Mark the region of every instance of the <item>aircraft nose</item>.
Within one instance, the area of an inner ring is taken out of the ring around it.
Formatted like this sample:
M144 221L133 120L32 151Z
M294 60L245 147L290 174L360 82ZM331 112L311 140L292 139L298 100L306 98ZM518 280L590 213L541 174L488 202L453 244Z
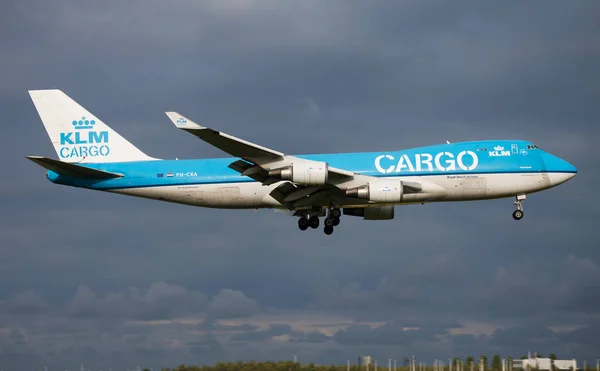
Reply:
M552 186L558 185L567 181L573 178L577 173L577 168L568 162L560 158L548 153L544 152L542 156L543 161L550 180Z

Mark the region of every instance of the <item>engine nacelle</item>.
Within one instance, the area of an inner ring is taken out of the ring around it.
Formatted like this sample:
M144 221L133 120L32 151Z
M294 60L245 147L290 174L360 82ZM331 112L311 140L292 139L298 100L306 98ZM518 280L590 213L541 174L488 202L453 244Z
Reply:
M364 218L364 220L389 220L394 219L394 206L383 206L379 207L353 208L343 208L343 215L360 216Z
M269 171L269 176L275 177L284 180L288 180L298 184L316 186L328 184L328 165L326 162L310 161L302 161L283 168L275 169Z
M403 192L403 185L402 181L393 181L380 180L372 182L368 182L367 185L357 187L346 190L346 196L364 199L370 201L383 203L392 202L399 202L402 200Z

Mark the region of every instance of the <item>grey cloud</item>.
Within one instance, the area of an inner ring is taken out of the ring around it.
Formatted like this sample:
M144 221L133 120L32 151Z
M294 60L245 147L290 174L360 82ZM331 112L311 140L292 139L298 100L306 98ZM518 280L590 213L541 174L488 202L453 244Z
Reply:
M189 343L190 348L190 352L196 356L209 356L212 358L221 359L225 356L225 351L223 347L218 340L208 335L207 335L202 338Z
M286 335L291 333L291 326L284 324L270 324L268 329L256 331L246 332L242 334L237 334L232 337L232 340L237 341L262 341L267 340L273 337L278 336Z
M207 297L202 293L188 290L180 286L168 284L164 282L155 282L146 290L140 290L136 288L129 288L126 292L108 293L101 299L87 287L79 286L75 295L67 305L68 312L75 316L84 316L99 317L104 316L146 319L161 319L186 313L200 313L207 303Z
M546 327L534 324L527 326L522 326L496 330L490 337L490 343L494 345L518 347L524 349L533 344L536 344L539 348L549 349L548 342L554 343L557 339L557 333Z
M559 260L542 257L534 257L511 263L506 266L498 267L494 273L491 285L478 295L479 301L472 306L481 310L492 311L498 316L521 317L526 316L539 317L539 313L550 313L554 315L561 312L576 310L581 313L597 313L594 308L600 301L597 288L600 275L600 266L588 258L581 258L570 253ZM518 301L507 305L502 305L509 298L519 297Z
M308 333L307 333L300 336L294 336L290 341L294 343L294 342L303 343L301 342L314 343L322 343L328 341L332 339L332 337L318 331L313 331Z
M209 305L210 310L212 315L217 318L245 317L256 313L258 309L258 306L255 300L246 297L244 293L240 291L227 289L222 289L212 300Z
M32 290L27 290L14 296L3 303L0 301L0 312L4 310L9 313L24 315L30 314L32 315L44 313L48 310L48 304Z
M417 1L388 3L302 1L282 6L278 1L183 2L173 6L157 1L78 3L23 0L0 5L1 126L5 140L0 151L5 176L0 187L0 327L4 368L39 368L43 362L61 369L78 368L87 353L90 368L118 368L145 359L157 367L229 359L299 355L303 361L344 363L349 354L371 352L381 360L399 352L432 358L497 352L516 356L549 334L548 328L582 326L578 331L557 332L541 351L592 359L596 354L598 261L596 223L600 206L596 193L600 95L595 83L600 56L597 32L599 4L545 1L543 13L535 3L436 4ZM28 88L61 88L146 152L161 158L200 158L224 154L173 128L162 112L173 109L214 128L289 153L389 150L452 141L495 138L525 138L577 165L581 173L566 185L527 197L526 218L517 224L510 219L511 199L471 203L414 205L398 208L395 221L371 223L347 217L330 239L319 233L299 233L293 220L268 211L207 210L56 186L44 180L43 170L22 157L29 154L55 155L27 93ZM259 329L267 323L281 323L281 313L301 322L300 327ZM496 331L488 336L468 327L469 320ZM318 331L330 331L339 316L342 328L330 339ZM284 332L291 341L271 341L272 334ZM216 322L244 317L242 326ZM400 332L400 325L420 327L420 331ZM386 324L357 328L362 320ZM448 335L452 327L475 334ZM510 347L510 337L524 339ZM28 334L26 347L20 334Z
M223 332L253 331L258 329L258 327L254 325L249 324L235 325L223 325L207 319L200 324L199 328L203 330Z
M585 345L593 347L595 343L600 325L597 321L593 321L593 322L586 326L581 327L571 331L565 332L558 334L558 339L568 345L578 344L579 345Z
M419 341L432 340L437 331L432 332L419 329L404 330L404 326L391 323L386 324L373 328L364 325L360 326L351 326L346 329L337 331L333 338L335 341L341 344L358 345L375 345L382 344L399 345L406 344L412 341Z

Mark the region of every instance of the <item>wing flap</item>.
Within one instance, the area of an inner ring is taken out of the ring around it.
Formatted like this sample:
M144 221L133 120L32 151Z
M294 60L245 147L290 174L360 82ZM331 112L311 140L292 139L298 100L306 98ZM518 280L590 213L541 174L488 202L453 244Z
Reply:
M269 181L274 178L269 178L268 172L261 167L243 160L238 160L231 163L228 167L238 172L242 175L247 176L265 185L271 184L273 183ZM275 181L280 181L279 179Z
M292 203L285 200L286 196L298 189L293 183L289 182L285 182L275 188L270 192L270 196L272 197L282 205L287 208L293 210Z
M83 166L52 159L40 156L25 156L30 160L43 167L60 175L77 178L92 179L105 180L123 177L124 175L116 173L108 172Z

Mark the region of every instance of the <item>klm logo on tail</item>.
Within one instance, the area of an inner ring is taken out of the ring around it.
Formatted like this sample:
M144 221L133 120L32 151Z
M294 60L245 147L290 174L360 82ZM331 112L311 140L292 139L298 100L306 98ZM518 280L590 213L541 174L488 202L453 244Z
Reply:
M102 156L106 156L110 153L109 140L109 131L94 131L96 123L93 119L89 120L83 117L79 120L73 120L72 125L75 131L60 133L60 145L62 146L59 151L59 156L66 159L71 158L80 158Z

